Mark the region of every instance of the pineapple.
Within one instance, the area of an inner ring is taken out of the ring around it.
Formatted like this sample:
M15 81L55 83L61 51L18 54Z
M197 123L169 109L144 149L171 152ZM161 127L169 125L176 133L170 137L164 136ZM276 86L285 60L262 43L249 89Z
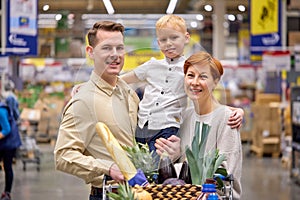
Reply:
M191 147L186 146L186 156L189 164L191 175L192 180L192 184L201 185L205 183L206 179L213 178L214 173L219 173L227 177L227 173L226 169L218 168L225 159L225 155L219 154L219 150L215 149L205 154L205 150L208 134L209 134L210 126L206 124L203 124L202 129L201 136L200 133L200 122L196 122L195 133ZM217 180L220 187L221 187L223 183L221 180Z
M119 185L117 193L108 193L108 197L112 200L152 200L152 197L150 193L143 189L143 187L137 186L133 188L129 186L130 185L126 182L127 183L121 184Z
M136 199L134 193L128 183L127 182L124 184L119 184L118 191L118 193L108 193L107 197L108 196L111 200L137 200L137 197Z
M144 173L149 183L153 183L156 179L158 172L155 156L153 155L153 150L151 153L147 144L137 143L135 139L133 141L133 146L122 146L122 147L129 155L129 157L134 165L137 169L141 169ZM158 156L156 153L155 155Z

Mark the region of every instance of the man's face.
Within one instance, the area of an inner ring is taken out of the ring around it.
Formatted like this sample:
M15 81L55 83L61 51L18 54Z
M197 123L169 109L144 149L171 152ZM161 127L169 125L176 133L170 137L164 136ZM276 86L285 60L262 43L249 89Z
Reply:
M98 43L94 48L89 46L87 50L90 56L94 61L95 72L105 80L105 78L109 77L112 75L118 75L120 71L121 71L124 64L124 57L125 53L124 40L122 33L117 31L111 32L112 31L99 30L97 33Z

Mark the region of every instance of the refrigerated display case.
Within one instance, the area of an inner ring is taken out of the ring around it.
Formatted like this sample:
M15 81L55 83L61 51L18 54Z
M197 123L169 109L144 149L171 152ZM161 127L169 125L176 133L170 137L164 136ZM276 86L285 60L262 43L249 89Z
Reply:
M292 174L291 172L292 178L294 178L299 184L300 182L300 86L293 86L291 89L291 108L292 128Z

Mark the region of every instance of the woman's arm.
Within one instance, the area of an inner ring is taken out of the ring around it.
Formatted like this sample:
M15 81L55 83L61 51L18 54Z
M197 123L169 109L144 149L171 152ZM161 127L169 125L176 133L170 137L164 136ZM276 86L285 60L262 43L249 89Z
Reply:
M2 130L0 132L0 139L4 138L6 136L10 133L11 129L10 124L8 120L8 110L7 112L6 108L0 108L0 125Z

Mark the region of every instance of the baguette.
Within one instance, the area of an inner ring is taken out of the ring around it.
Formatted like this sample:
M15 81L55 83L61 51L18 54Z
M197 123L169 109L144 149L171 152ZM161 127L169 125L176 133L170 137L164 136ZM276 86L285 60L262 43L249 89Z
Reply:
M126 153L122 148L119 143L109 129L104 123L100 122L99 121L96 125L96 131L99 136L102 140L108 151L119 168L124 177L127 181L134 177L137 173L137 171L135 167L129 158Z

